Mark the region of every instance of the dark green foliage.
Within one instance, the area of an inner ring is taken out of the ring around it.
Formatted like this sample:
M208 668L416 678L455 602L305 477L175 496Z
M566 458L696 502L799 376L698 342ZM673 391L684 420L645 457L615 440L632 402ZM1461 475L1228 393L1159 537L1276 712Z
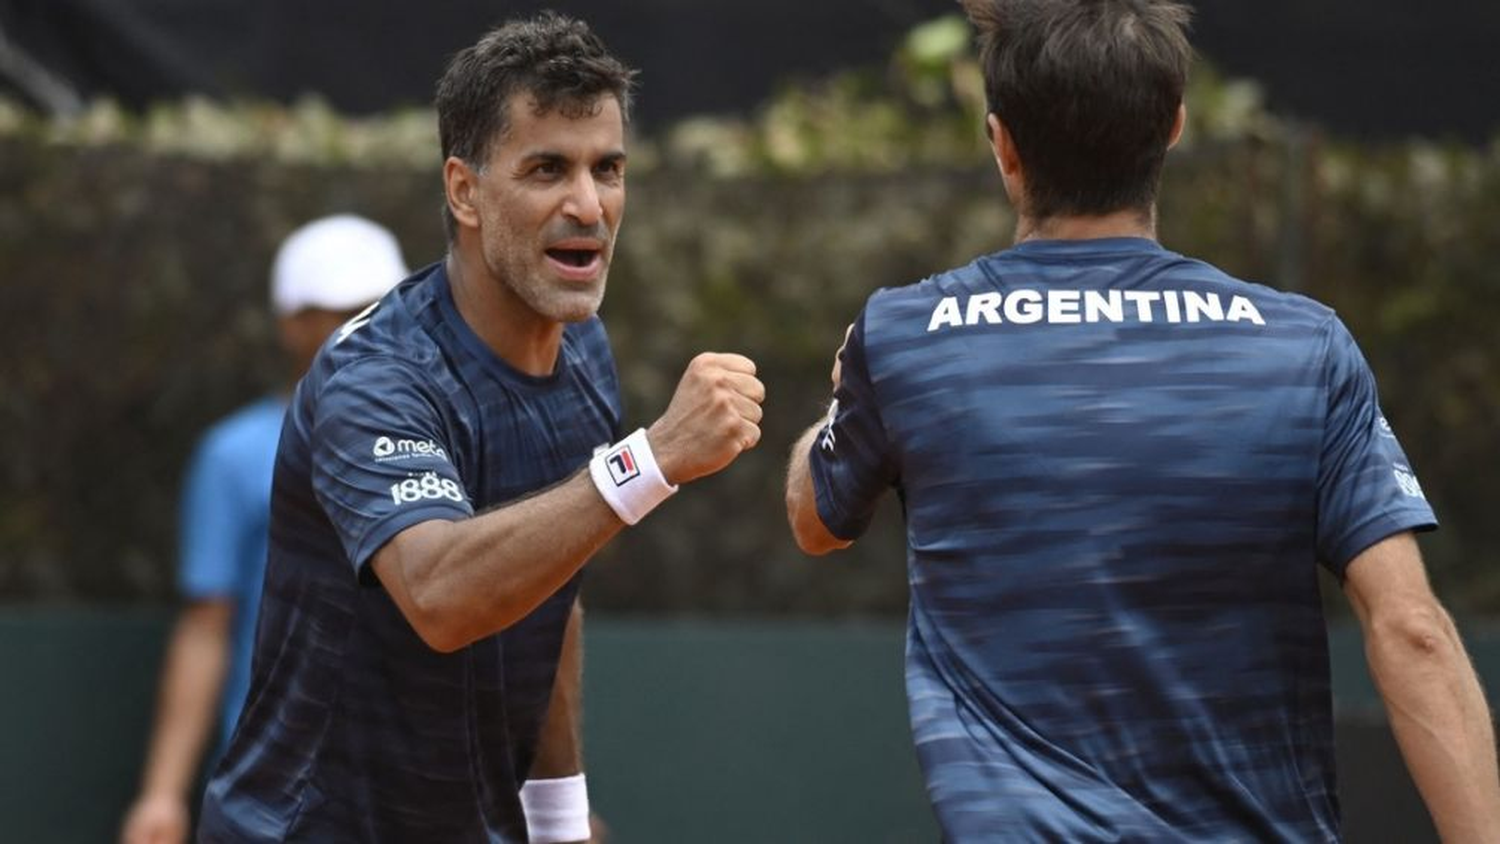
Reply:
M414 268L442 255L439 192L433 141L409 114L393 122L394 131L347 123L307 105L285 116L253 109L228 115L190 104L179 117L160 113L140 127L119 124L105 109L65 133L20 122L0 106L0 326L5 362L0 418L7 439L0 467L0 598L8 600L158 600L171 595L176 498L184 459L204 426L278 382L266 301L266 269L278 239L306 218L353 209L395 229ZM614 611L901 613L905 606L903 536L895 501L857 549L820 560L803 559L788 539L780 495L787 446L826 403L831 356L869 291L918 279L1008 243L1012 219L983 150L914 94L886 105L894 133L832 143L841 129L818 115L860 113L872 92L835 85L815 94L792 93L751 123L696 122L656 143L638 139L628 212L604 310L625 382L628 425L647 425L664 406L686 361L702 350L743 352L756 360L769 390L763 444L724 473L696 484L626 535L590 567L590 603ZM1208 259L1245 278L1305 292L1336 307L1361 341L1382 385L1383 402L1446 526L1424 545L1445 598L1464 611L1500 611L1500 524L1487 510L1500 501L1500 331L1500 152L1413 144L1375 150L1347 148L1266 118L1249 88L1198 81L1197 111L1187 142L1167 159L1160 234L1169 248Z
M433 255L441 241L436 189L430 175L411 171L351 171L154 156L132 146L54 146L28 140L0 140L0 266L5 378L0 423L9 438L0 476L0 596L53 599L158 597L170 595L176 500L182 468L198 433L214 419L280 383L282 375L268 310L267 270L276 242L294 226L317 214L353 207L400 227L411 255Z

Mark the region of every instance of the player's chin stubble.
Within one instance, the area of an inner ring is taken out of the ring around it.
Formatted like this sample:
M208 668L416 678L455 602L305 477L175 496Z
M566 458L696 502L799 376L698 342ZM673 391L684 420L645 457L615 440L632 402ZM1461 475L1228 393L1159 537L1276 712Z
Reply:
M607 268L601 270L599 278L586 286L545 278L543 273L529 273L524 275L515 283L508 284L513 292L536 313L555 322L570 323L583 321L593 316L601 306L606 286Z

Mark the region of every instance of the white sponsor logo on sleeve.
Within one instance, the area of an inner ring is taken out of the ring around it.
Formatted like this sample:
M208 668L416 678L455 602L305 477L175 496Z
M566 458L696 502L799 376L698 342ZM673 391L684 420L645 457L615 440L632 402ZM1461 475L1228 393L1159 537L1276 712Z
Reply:
M1385 438L1394 439L1395 437L1392 427L1388 421L1382 414L1377 417L1377 430L1380 435Z
M1425 496L1418 480L1409 467L1397 464L1393 469L1393 476L1398 486L1405 495L1425 500Z
M388 436L381 436L374 441L372 453L378 463L406 460L424 456L436 456L446 461L448 459L445 450L433 440L419 440L395 438Z
M394 504L398 506L426 500L446 499L458 502L465 501L464 492L454 480L440 477L434 472L428 472L418 476L412 476L389 487Z

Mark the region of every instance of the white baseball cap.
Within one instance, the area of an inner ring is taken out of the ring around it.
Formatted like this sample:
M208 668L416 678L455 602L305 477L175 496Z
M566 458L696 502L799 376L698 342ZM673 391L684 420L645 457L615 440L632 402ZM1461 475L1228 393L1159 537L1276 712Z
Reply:
M303 225L287 236L278 250L272 268L272 304L278 315L288 315L307 308L335 311L353 310L375 301L409 273L395 237L384 227L359 216L343 214L322 218Z

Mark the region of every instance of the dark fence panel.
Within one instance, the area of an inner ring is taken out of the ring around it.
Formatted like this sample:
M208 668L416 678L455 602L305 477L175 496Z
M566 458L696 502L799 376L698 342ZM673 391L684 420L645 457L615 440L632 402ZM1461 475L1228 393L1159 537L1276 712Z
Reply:
M11 42L84 95L110 95L136 107L193 93L289 100L316 91L345 111L368 112L427 102L446 58L502 19L552 8L588 19L618 53L642 70L641 116L656 126L686 115L750 110L790 77L807 77L850 66L879 66L904 32L924 19L960 12L954 0L764 0L751 4L699 4L667 0L448 0L436 6L384 0L321 0L315 4L286 0L0 0L0 27ZM1500 97L1500 76L1488 70L1500 25L1500 9L1491 4L1438 0L1424 4L1421 16L1396 0L1260 0L1195 0L1193 38L1198 51L1230 72L1264 81L1278 109L1346 131L1381 137L1418 134L1486 139L1499 127L1489 104ZM0 84L27 90L20 77L0 76Z
M909 741L902 681L902 631L898 624L825 624L777 622L633 621L592 614L587 632L585 742L592 798L620 844L696 840L741 844L774 842L904 844L938 839ZM136 783L154 700L156 672L169 617L163 610L98 611L58 610L0 611L0 666L5 666L0 711L0 840L84 844L111 840ZM1340 706L1337 727L1340 791L1349 843L1437 841L1382 718L1374 714L1356 631L1336 629L1331 642ZM1494 696L1500 672L1500 633L1480 630L1469 634L1470 649Z

